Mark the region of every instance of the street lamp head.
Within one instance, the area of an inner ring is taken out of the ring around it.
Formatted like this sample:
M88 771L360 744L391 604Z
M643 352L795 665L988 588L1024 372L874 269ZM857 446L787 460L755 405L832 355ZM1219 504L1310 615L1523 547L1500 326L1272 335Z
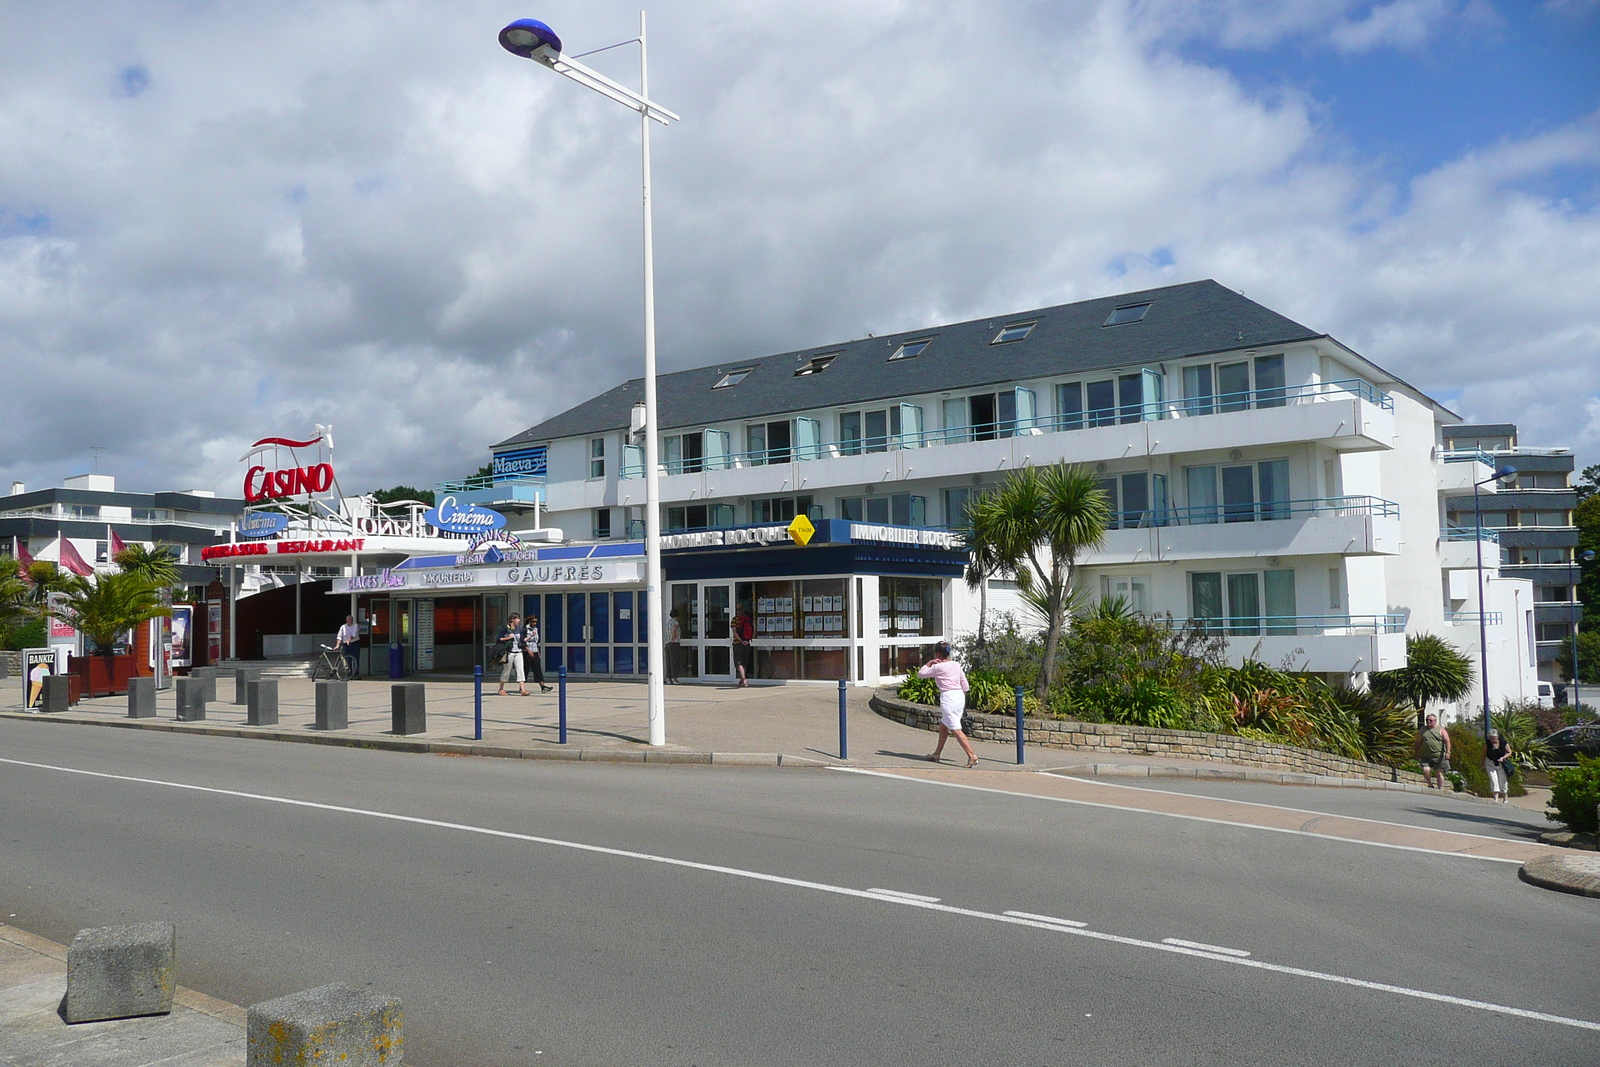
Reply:
M560 57L561 41L552 29L543 22L533 19L518 19L507 26L499 33L499 43L508 51L518 56L538 61L552 67Z
M1495 479L1502 481L1513 479L1517 476L1518 472L1517 468L1510 466L1500 466L1495 473Z
M1577 554L1578 561L1586 563L1596 560L1596 552L1593 550L1585 550Z

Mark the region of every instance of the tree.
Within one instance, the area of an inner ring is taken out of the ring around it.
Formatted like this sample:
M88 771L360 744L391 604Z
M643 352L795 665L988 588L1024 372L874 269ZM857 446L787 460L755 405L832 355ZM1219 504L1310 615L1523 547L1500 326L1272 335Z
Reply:
M114 561L122 572L141 575L159 587L164 588L175 586L179 580L176 557L167 549L163 547L148 549L138 543L126 547L115 555Z
M1578 501L1581 502L1596 494L1600 489L1600 464L1594 464L1583 469L1575 485Z
M979 537L975 527L969 545L971 556L964 577L968 589L980 593L980 614L978 632L978 645L981 649L986 644L987 602L988 583L991 578L1007 576L1014 573L1007 561L998 556L994 538L989 536ZM977 523L969 504L967 517L969 522Z
M1034 690L1041 701L1047 698L1055 676L1055 660L1070 604L1079 553L1101 544L1111 516L1108 498L1091 472L1062 462L1048 467L1027 466L1013 472L995 491L980 496L971 506L974 530L974 551L987 553L1017 579L1019 586L1041 604L1046 621L1042 668Z
M99 575L93 583L84 581L81 586L67 592L59 607L50 610L48 614L70 624L92 642L101 653L110 655L117 638L152 618L170 615L171 609L162 603L161 594L162 587L142 574L131 572L113 572Z
M1416 710L1419 730L1422 726L1427 704L1434 701L1457 701L1467 696L1471 689L1474 673L1470 660L1447 641L1434 635L1422 633L1407 636L1407 666L1390 671L1374 672L1369 676L1369 687L1375 694L1408 704Z
M426 490L404 485L398 485L388 489L375 490L370 494L378 504L388 504L403 501L418 501L426 504L431 507L435 505L435 493L431 490Z
M0 630L5 630L30 618L32 614L29 609L29 585L21 576L21 569L16 559L8 555L0 555Z
M1600 494L1593 494L1582 500L1573 511L1573 521L1578 533L1578 544L1575 550L1579 557L1579 596L1588 618L1600 618L1600 558L1584 564L1580 555L1586 550L1594 551L1600 557ZM1600 466L1589 469L1600 471Z
M1580 658L1581 674L1574 673L1574 638L1569 635L1562 643L1555 659L1567 679L1577 678L1579 683L1600 684L1600 632L1581 629L1576 636L1578 654Z
M31 612L35 617L42 618L48 614L49 596L54 593L71 593L87 587L87 580L63 569L54 562L45 560L35 560L26 567L24 578L28 584L27 601Z

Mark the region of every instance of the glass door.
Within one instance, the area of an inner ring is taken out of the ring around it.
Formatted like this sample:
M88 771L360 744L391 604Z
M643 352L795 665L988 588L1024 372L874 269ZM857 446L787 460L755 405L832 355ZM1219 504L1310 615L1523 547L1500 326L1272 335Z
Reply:
M589 665L587 650L588 625L587 612L587 595L582 593L567 593L565 597L565 618L566 648L565 665L569 675L587 674Z
M696 678L700 676L699 655L701 628L701 617L699 607L699 586L695 583L675 583L670 588L671 605L668 618L677 620L681 643L676 652L676 664L668 663L666 673L668 678ZM675 654L670 646L665 650L669 658ZM670 638L670 622L666 627L666 636Z
M731 678L733 674L730 620L732 616L729 584L709 585L701 587L701 599L704 606L704 637L700 643L703 649L704 677Z

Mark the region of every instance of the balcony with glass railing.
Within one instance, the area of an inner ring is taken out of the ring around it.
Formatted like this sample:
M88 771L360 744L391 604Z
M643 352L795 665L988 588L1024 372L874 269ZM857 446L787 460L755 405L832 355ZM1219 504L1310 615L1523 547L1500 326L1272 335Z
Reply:
M1448 625L1457 626L1477 626L1481 624L1488 626L1498 626L1503 624L1504 618L1502 612L1492 611L1487 613L1475 611L1451 611L1446 614L1446 621Z
M1293 387L1268 388L1168 401L1143 401L1044 415L1035 414L1037 402L1034 390L1019 387L1006 395L1014 417L938 429L924 429L922 408L911 403L890 406L900 417L895 431L824 441L821 420L802 416L793 419L790 440L744 451L733 451L730 432L706 429L701 456L663 458L658 469L667 476L836 459L975 442L997 441L1160 421L1193 419L1242 412L1287 408L1343 400L1360 400L1383 412L1394 412L1393 398L1362 379L1351 379ZM643 447L627 444L618 476L622 479L643 478Z
M436 499L441 499L446 495L453 495L458 505L476 504L487 507L532 507L545 501L546 475L495 476L491 474L437 483Z
M1156 620L1174 628L1189 628L1205 634L1238 637L1275 636L1324 636L1328 637L1369 636L1405 633L1405 614L1359 615L1329 614L1325 615L1276 615L1175 618Z

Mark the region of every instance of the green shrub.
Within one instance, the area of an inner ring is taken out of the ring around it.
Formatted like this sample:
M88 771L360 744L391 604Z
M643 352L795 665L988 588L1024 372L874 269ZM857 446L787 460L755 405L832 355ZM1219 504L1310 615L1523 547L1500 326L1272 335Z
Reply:
M1600 827L1597 823L1597 806L1600 802L1600 760L1579 755L1577 767L1555 769L1549 772L1552 787L1551 806L1556 810L1545 812L1549 820L1564 823L1571 832L1600 833Z
M1024 631L1014 613L998 613L991 617L987 630L986 640L980 643L974 633L961 635L953 642L954 658L966 668L970 676L985 670L1005 679L1012 686L1020 685L1030 691L1035 687L1043 656L1043 642L1041 633Z
M1395 767L1414 762L1416 732L1414 712L1408 707L1367 691L1358 691L1336 688L1331 696L1355 719L1365 757L1369 761Z
M939 701L937 682L930 678L925 679L911 672L900 684L897 694L901 699L925 705L937 706Z
M25 648L34 648L45 647L45 622L40 619L34 619L0 632L0 648L19 650Z

